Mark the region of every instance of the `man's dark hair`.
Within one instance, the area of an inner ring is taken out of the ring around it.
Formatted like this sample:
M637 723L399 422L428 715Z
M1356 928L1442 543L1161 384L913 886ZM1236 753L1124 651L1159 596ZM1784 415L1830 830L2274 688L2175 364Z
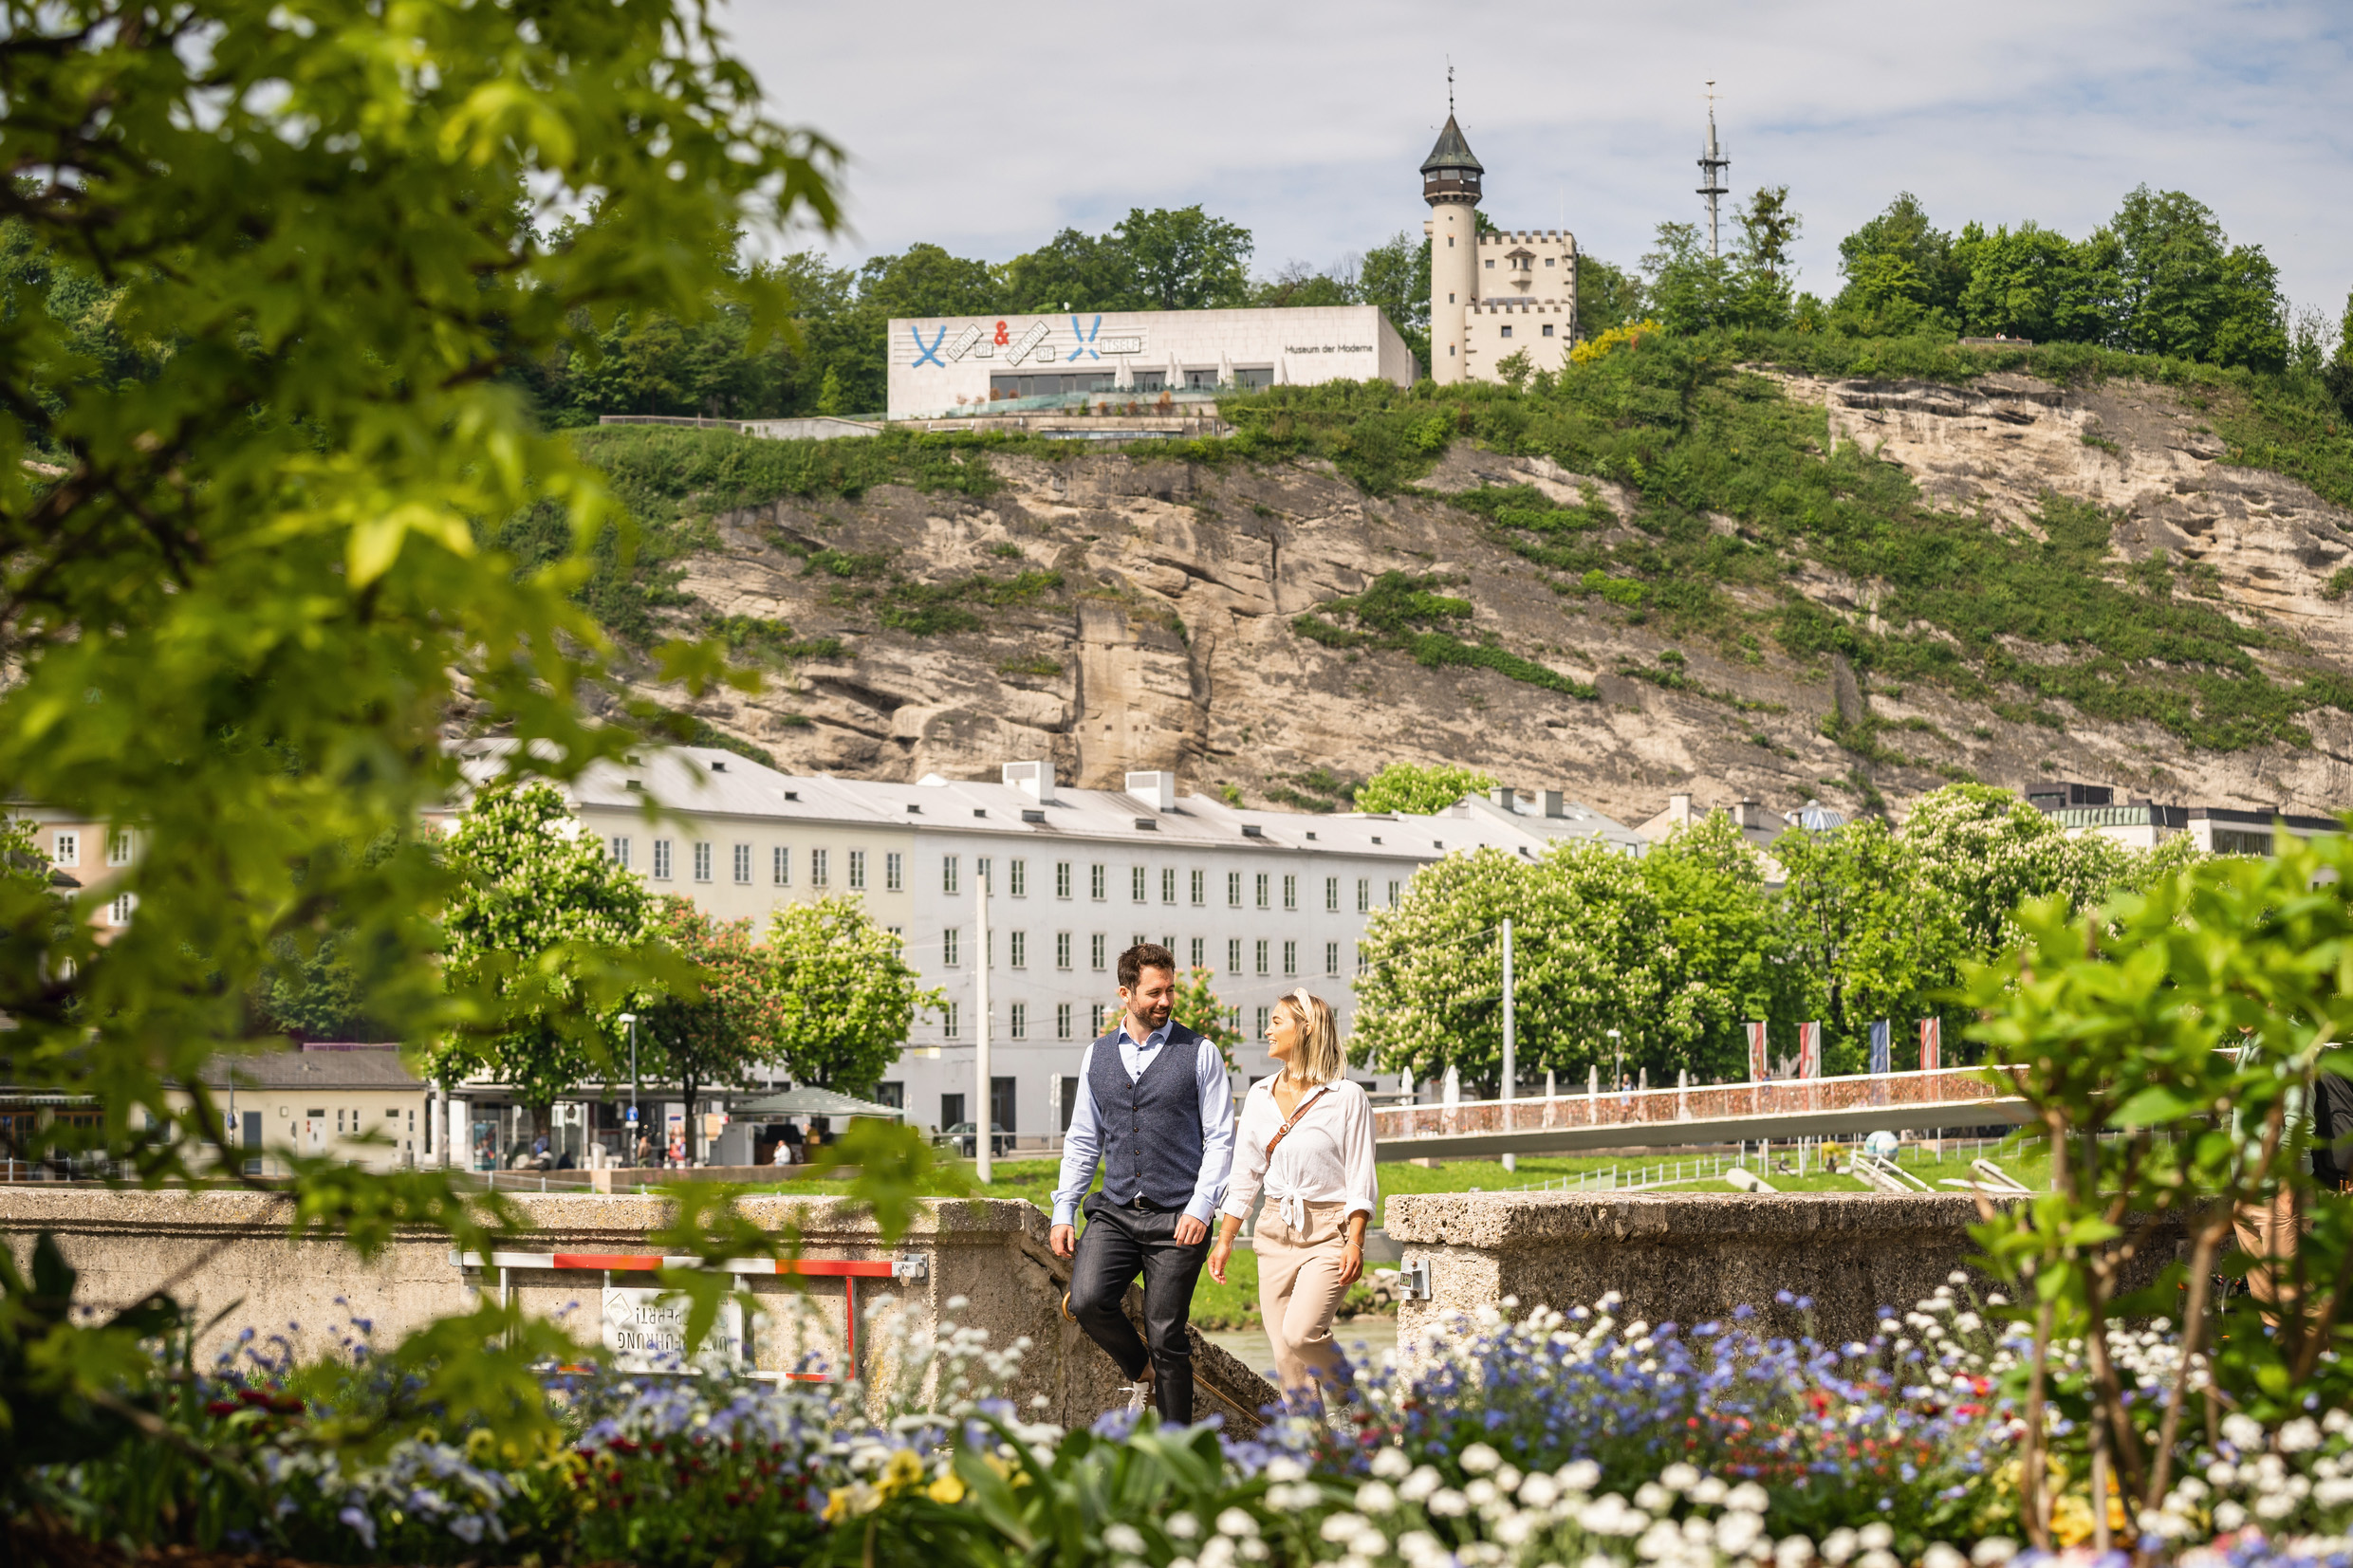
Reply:
M1149 968L1158 968L1168 970L1173 980L1177 970L1176 956L1168 948L1159 944L1147 942L1138 944L1122 951L1118 960L1117 972L1121 988L1132 990L1139 986L1142 969Z

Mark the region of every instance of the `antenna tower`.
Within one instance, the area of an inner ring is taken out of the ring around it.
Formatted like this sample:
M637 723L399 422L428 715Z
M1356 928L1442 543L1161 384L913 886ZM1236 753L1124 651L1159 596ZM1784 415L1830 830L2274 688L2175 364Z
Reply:
M1703 176L1703 182L1696 192L1707 199L1711 258L1718 257L1718 200L1730 191L1724 180L1724 173L1731 161L1719 147L1714 118L1714 81L1708 81L1708 131L1703 153L1697 161Z

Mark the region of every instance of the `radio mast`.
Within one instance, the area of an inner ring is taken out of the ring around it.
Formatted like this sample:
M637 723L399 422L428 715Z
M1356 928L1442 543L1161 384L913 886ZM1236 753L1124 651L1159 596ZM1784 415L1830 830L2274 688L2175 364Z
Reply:
M1696 190L1707 201L1709 235L1712 259L1719 255L1718 231L1718 197L1730 193L1722 175L1732 161L1719 147L1714 111L1715 96L1714 92L1714 81L1708 81L1708 130L1703 153L1697 161L1703 176L1703 184Z

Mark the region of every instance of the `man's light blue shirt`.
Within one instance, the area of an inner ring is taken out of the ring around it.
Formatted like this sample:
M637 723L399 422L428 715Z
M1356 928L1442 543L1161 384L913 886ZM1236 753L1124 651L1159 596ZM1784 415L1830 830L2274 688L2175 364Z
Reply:
M1194 1197L1183 1212L1210 1226L1222 1201L1233 1156L1235 1123L1231 1081L1223 1057L1214 1041L1198 1041L1195 1067L1203 1137L1202 1161ZM1095 1042L1083 1052L1077 1079L1077 1097L1065 1140L1058 1188L1053 1195L1052 1225L1075 1225L1078 1206L1092 1185L1102 1155L1100 1124L1089 1079L1092 1053L1102 1042ZM1138 1080L1167 1044L1169 1025L1155 1029L1139 1043L1132 1038L1125 1014L1113 1040L1131 1082Z

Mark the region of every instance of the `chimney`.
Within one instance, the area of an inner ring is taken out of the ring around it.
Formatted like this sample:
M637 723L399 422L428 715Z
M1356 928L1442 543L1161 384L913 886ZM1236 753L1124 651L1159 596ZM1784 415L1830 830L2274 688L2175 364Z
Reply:
M1176 775L1171 770L1127 772L1124 776L1124 792L1163 813L1175 809Z
M1561 818L1566 815L1564 793L1558 790L1545 790L1541 792L1542 813L1547 818Z
M1669 796L1668 810L1670 825L1689 825L1693 819L1693 797L1687 793L1676 793Z
M1003 764L1001 770L1001 781L1005 785L1017 788L1031 795L1041 805L1053 804L1054 772L1051 761L1036 760Z
M1733 815L1735 825L1744 828L1762 828L1769 825L1761 802L1751 800L1743 800L1737 803Z
M1494 804L1505 812L1516 814L1516 792L1511 786L1499 786L1492 789L1491 797Z

